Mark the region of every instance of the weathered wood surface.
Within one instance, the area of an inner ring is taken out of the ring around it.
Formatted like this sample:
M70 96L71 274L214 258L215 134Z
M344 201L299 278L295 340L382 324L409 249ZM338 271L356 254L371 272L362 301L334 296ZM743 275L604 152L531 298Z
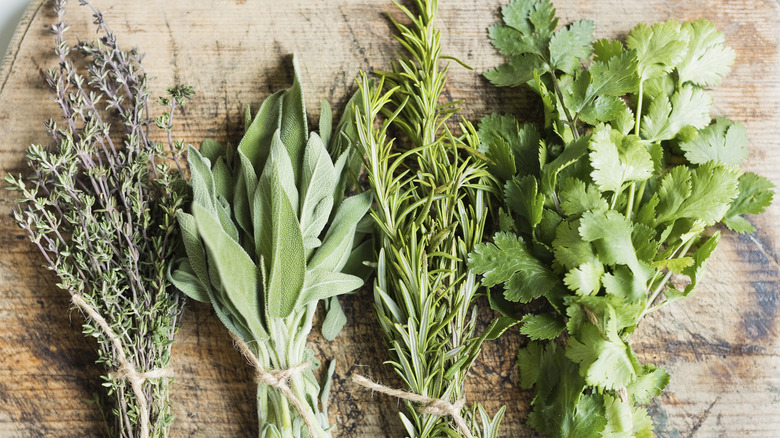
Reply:
M205 138L236 142L240 137L242 107L257 104L272 92L290 84L285 54L299 54L310 116L318 114L319 98L328 98L337 108L346 101L358 69L387 68L397 48L382 12L394 9L390 1L332 0L251 1L226 0L115 2L95 0L125 47L136 45L146 52L145 67L157 79L152 86L157 95L174 82L194 85L198 94L179 119L178 135L195 144ZM778 202L765 215L753 219L759 232L741 237L726 231L697 296L647 319L633 339L642 359L665 366L673 378L666 392L650 406L658 437L765 437L780 436L780 366L778 264ZM101 434L99 411L87 401L100 390L92 343L80 334L81 315L68 311L68 299L27 239L8 216L14 196L2 190L0 198L0 436L95 436ZM715 92L715 111L745 122L751 142L748 167L780 183L780 69L778 54L780 6L772 0L560 0L556 3L563 22L586 17L595 21L599 36L623 36L636 22L705 17L715 22L739 56L732 73ZM193 302L187 309L174 351L173 365L178 376L173 397L176 415L172 436L256 436L254 392L250 369L233 349L226 332L208 307ZM330 419L338 425L338 437L402 436L396 401L357 389L346 380L355 370L396 386L400 382L382 362L387 358L373 313L369 291L343 299L350 324L335 342L326 345L316 333L310 339L320 357L338 360ZM54 18L38 1L28 11L0 71L0 173L24 172L23 155L28 144L47 141L40 122L59 115L47 92L40 72L55 65L51 36L44 29ZM502 0L442 0L440 20L446 51L476 68L472 72L453 66L447 96L466 100L464 115L472 121L491 111L526 113L534 106L527 91L492 88L478 73L500 62L487 40L485 28L497 19ZM467 386L469 401L482 401L491 413L507 404L502 436L534 436L524 424L530 393L519 390L513 355L523 340L513 331L499 341L486 345ZM71 5L68 17L73 26L69 36L94 37L87 11ZM481 318L487 321L491 315L484 304Z

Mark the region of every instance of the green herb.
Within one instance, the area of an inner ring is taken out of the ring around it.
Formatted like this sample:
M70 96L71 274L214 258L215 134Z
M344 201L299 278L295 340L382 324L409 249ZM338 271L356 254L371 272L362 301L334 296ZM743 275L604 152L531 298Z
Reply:
M21 193L20 208L13 212L14 217L46 259L47 267L59 276L58 286L68 291L74 304L86 315L82 333L97 340L98 361L109 371L102 380L115 407L106 407L114 415L104 415L108 436L130 437L167 436L173 417L169 396L172 380L168 367L171 357L171 348L183 308L183 300L166 279L167 265L179 243L174 217L183 200L177 188L183 187L179 173L171 170L166 158L176 160L182 143L169 140L170 153L150 138L149 91L138 51L122 51L100 12L93 9L97 31L104 33L99 42L82 41L71 47L64 37L68 27L63 21L65 1L59 0L53 6L59 20L52 27L59 67L46 72L46 81L63 113L64 127L51 120L45 126L54 143L51 147L32 145L26 153L31 176L5 177L10 189ZM161 102L169 109L155 123L170 139L174 110L185 103L193 92L190 87L180 86L168 89L170 96ZM86 65L86 75L77 68Z
M330 107L324 103L320 125L320 135L309 133L301 84L296 66L293 87L266 98L253 120L247 108L246 132L237 148L224 147L213 141L204 141L200 151L190 148L188 157L193 195L192 214L178 212L187 257L177 261L171 278L175 285L193 299L210 303L223 323L239 340L239 345L258 369L258 412L261 437L330 437L326 403L333 363L321 390L313 371L319 365L306 343L318 301L358 289L363 283L362 278L342 272L359 261L349 257L360 257L370 245L355 238L358 223L365 215L371 203L371 192L344 199L348 152L341 154L334 164L325 143L330 137ZM327 337L333 337L343 323L343 315L337 301L331 300L324 330Z
M397 5L412 22L409 26L393 21L401 35L396 37L406 51L406 56L395 65L392 72L379 72L381 80L377 85L363 75L358 80L363 98L356 108L357 146L363 156L376 205L371 214L377 225L376 241L379 245L377 276L374 285L375 308L392 357L390 362L414 396L377 385L364 385L405 399L408 411L399 415L410 437L463 436L496 437L504 408L492 420L480 404L468 409L463 404L465 378L485 339L495 333L494 326L483 334L476 334L476 298L479 287L475 274L466 267L466 255L481 241L487 214L486 196L491 190L491 180L481 159L474 155L477 138L473 128L467 121L461 124L462 135L455 136L445 122L458 111L457 103L439 103L449 69L439 67L441 56L440 33L434 26L438 2L417 0L418 16L403 6ZM408 138L408 148L387 139L387 131L392 124ZM380 127L374 124L381 112L385 117ZM424 404L419 412L415 409L414 402Z
M509 61L484 75L499 87L527 84L541 96L544 110L544 126L521 125L511 116L490 115L479 123L480 151L491 159L490 169L504 184L504 209L500 212L501 228L491 243L478 245L470 256L469 267L483 274L482 283L489 287L501 285L504 293L493 293L492 303L509 314L512 302L524 303L545 297L554 311L522 317L522 332L534 340L518 353L523 388L535 388L529 424L549 437L652 436L652 422L642 405L659 395L670 379L667 372L653 365L640 363L628 340L643 316L693 293L707 260L718 243L720 233L710 227L721 222L737 232L753 232L753 226L741 215L761 213L773 198L772 185L766 178L736 168L747 156L745 128L723 117L711 122L712 99L705 88L718 84L736 56L724 43L724 36L707 20L636 25L623 42L612 40L592 40L593 23L582 20L558 29L555 11L549 1L515 0L502 9L504 24L493 25L489 31L494 45Z

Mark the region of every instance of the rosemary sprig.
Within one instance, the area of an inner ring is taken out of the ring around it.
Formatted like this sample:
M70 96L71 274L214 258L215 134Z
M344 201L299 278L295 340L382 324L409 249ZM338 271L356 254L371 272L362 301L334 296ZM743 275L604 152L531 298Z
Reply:
M378 227L377 240L379 247L377 275L374 286L375 308L392 356L391 363L411 392L427 398L457 404L462 403L466 373L479 353L481 344L494 330L495 325L481 335L476 335L476 297L479 285L466 263L467 254L481 241L487 214L486 196L492 191L492 181L481 159L474 155L478 142L474 128L466 121L459 124L463 134L455 136L445 122L458 111L457 103L439 104L449 68L440 68L441 52L440 33L434 25L438 7L436 0L416 0L417 16L404 6L395 3L412 22L408 26L392 20L401 35L395 37L406 50L406 56L393 65L393 72L379 72L380 82L374 85L363 73L358 80L363 98L356 110L357 146L364 157L369 183L375 194L376 205L371 213ZM492 420L480 404L459 409L467 427L452 425L460 421L459 416L432 412L429 404L419 413L411 403L422 399L402 396L407 401L408 414L399 414L410 437L454 436L495 437L504 408ZM387 130L393 124L408 137L409 147L404 149L387 137ZM374 122L381 113L386 117L380 127ZM475 419L478 410L482 421L481 427Z
M58 286L70 293L73 303L87 315L82 333L97 340L98 360L109 371L102 379L115 405L109 435L124 437L166 436L173 417L168 395L172 380L167 369L171 356L170 351L184 305L181 296L170 289L165 274L168 262L177 246L178 237L174 216L183 201L176 184L180 179L161 158L176 158L182 144L170 141L170 153L150 138L150 127L155 122L148 117L149 90L138 51L122 51L100 12L93 8L96 26L103 35L98 42L82 41L71 47L65 40L65 0L57 0L53 6L58 19L52 27L59 67L46 72L46 80L63 114L64 128L51 119L45 126L54 143L52 147L30 146L26 155L32 174L26 177L7 175L5 181L22 196L13 216L45 257L48 267L59 276ZM170 98L164 100L169 109L162 119L169 121L174 109L187 101L193 89L183 86L169 89ZM75 67L83 61L86 65L86 75ZM166 122L162 128L169 133L173 125Z

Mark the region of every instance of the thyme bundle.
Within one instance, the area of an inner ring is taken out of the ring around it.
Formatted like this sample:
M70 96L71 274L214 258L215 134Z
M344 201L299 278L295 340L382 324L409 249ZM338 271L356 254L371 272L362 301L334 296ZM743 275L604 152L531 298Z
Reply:
M211 303L220 319L233 335L242 353L252 362L257 374L259 435L263 437L329 437L331 429L327 413L329 380L334 370L332 362L322 388L312 372L319 364L306 345L318 301L331 299L323 330L325 337L331 339L343 323L341 310L335 297L359 288L364 282L360 277L345 273L358 263L371 244L356 238L358 223L365 215L371 203L371 192L344 198L348 174L345 170L350 154L349 148L333 161L326 146L331 138L331 109L324 101L320 123L320 133L309 133L302 88L295 60L293 87L268 96L252 120L249 108L246 113L246 132L237 148L224 147L213 141L205 141L199 151L191 147L188 155L193 193L192 214L181 211L177 216L188 256L177 261L171 277L175 284L193 299ZM331 151L343 150L341 131L338 127Z
M396 4L411 21L410 27L392 20L401 35L396 38L406 50L406 56L393 66L393 71L377 73L382 79L375 85L363 74L358 80L362 95L356 111L357 146L363 157L376 204L371 214L377 225L378 258L377 277L374 284L374 302L377 315L392 357L390 362L408 387L409 391L392 390L356 377L358 384L404 399L409 412L400 416L409 437L467 436L494 437L504 411L503 407L492 420L479 403L470 408L465 405L464 384L469 368L479 353L483 341L498 332L496 323L484 333L477 335L475 300L479 286L476 275L466 267L466 256L482 239L487 213L486 198L492 190L492 180L482 160L474 154L478 142L474 128L466 121L460 125L463 135L454 135L445 122L458 111L457 103L440 103L449 67L441 68L440 32L434 27L439 5L436 0L416 0L418 14ZM408 138L410 148L403 149L386 136L392 124ZM374 124L380 113L386 117L379 127Z
M63 127L53 120L46 122L46 130L53 141L52 147L33 145L27 150L27 160L32 173L28 176L5 176L10 189L21 193L20 206L12 214L44 256L48 268L58 274L59 286L71 295L73 304L86 315L82 333L97 340L98 362L109 371L102 379L114 404L107 432L111 437L166 437L173 418L169 398L172 376L168 367L171 357L170 351L183 308L182 296L170 289L166 274L167 264L178 244L174 216L183 199L179 191L180 172L172 170L164 158L176 159L182 143L169 141L167 153L163 145L152 140L150 127L156 126L171 137L174 110L188 101L193 89L182 85L169 89L169 97L160 100L169 110L155 120L150 119L148 82L138 50L122 51L100 12L92 7L96 25L103 36L97 42L81 41L72 46L65 40L65 0L58 0L53 5L58 20L52 27L59 67L46 72L46 81L63 113ZM79 62L86 64L86 74L76 69Z

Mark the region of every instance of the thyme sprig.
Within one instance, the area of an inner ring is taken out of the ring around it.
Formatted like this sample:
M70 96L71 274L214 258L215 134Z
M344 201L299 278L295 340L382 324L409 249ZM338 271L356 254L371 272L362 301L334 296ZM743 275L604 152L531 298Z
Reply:
M460 123L461 135L454 135L445 122L459 110L458 102L440 103L449 67L441 67L440 31L434 26L438 9L437 0L418 0L414 3L420 15L395 3L412 22L408 25L392 20L401 35L395 37L407 52L390 72L379 72L380 81L373 83L363 73L358 80L362 97L356 108L357 146L364 158L370 186L374 191L376 204L371 213L378 227L376 240L379 244L377 275L374 285L375 308L392 357L390 362L411 392L427 398L458 404L463 400L466 374L479 353L482 342L495 331L491 329L480 335L476 333L476 298L479 285L466 263L467 254L481 241L487 214L486 197L493 187L484 163L473 153L478 142L474 128L466 121ZM492 420L481 405L461 408L467 427L456 427L447 416L436 415L425 409L418 412L411 401L405 399L409 413L400 415L409 437L454 436L495 437L504 408ZM408 137L408 148L396 144L387 132L392 124ZM386 116L381 125L374 124L380 114ZM481 418L481 428L475 417L478 411Z
M55 52L59 61L58 68L46 71L46 81L62 111L63 127L51 119L44 125L54 144L49 147L34 145L27 150L27 160L32 173L27 177L7 175L8 188L22 194L13 217L43 254L49 268L59 276L58 286L68 291L74 302L86 315L82 333L97 340L98 361L109 371L102 379L114 403L112 424L107 426L108 435L124 437L166 436L173 417L168 395L172 380L168 371L170 351L183 308L183 299L171 289L166 276L167 263L177 246L178 237L174 217L183 200L179 190L180 172L172 171L166 159L176 159L182 143L169 141L169 152L151 138L150 128L148 79L137 50L122 51L100 12L84 0L79 3L91 7L101 38L97 41L81 41L72 46L64 38L69 26L63 21L66 1L59 0L53 5L58 21L50 28L55 37ZM170 87L168 98L163 99L169 110L161 119L170 122L174 108L184 104L193 92L189 86ZM169 135L172 125L166 122L164 129ZM86 73L75 66L85 63Z

